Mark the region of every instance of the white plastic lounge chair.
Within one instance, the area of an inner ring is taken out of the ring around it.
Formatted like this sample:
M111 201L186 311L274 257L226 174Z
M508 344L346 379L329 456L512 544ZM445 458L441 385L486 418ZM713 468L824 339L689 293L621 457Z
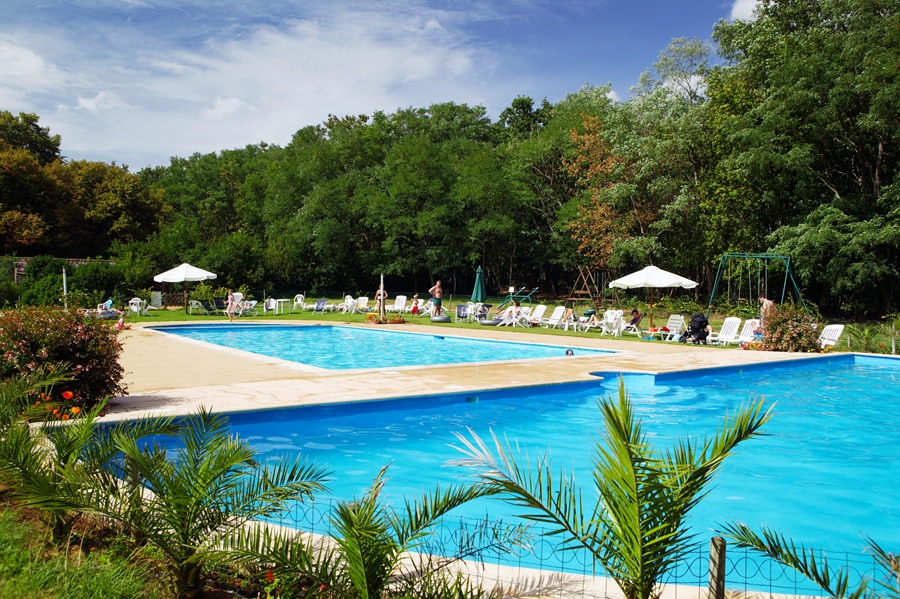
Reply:
M303 310L307 309L311 309L316 305L313 303L306 303L304 294L298 294L293 297L292 312L298 309Z
M366 296L359 296L356 301L355 310L351 313L364 313L367 311L369 298Z
M237 317L244 316L258 316L258 311L255 307L258 302L255 300L245 300L241 292L234 292L233 294L235 305L234 309L232 311L233 315Z
M407 295L397 295L393 304L385 306L386 312L395 312L400 313L405 311L407 300Z
M514 326L530 327L530 321L524 309L520 306L513 305L506 308L500 316L501 321L498 326Z
M343 302L339 304L337 309L347 314L355 313L356 307L356 301L351 295L346 295Z
M745 321L740 333L737 338L730 341L725 341L726 344L731 343L736 343L740 344L747 343L751 343L758 340L756 336L756 331L760 326L760 319L750 319Z
M204 315L210 315L215 312L215 308L209 305L197 300L189 300L188 313L192 315L196 313Z
M735 343L738 337L738 332L742 320L738 317L727 317L718 332L711 332L707 338L707 343L722 345L729 343Z
M637 318L633 324L630 322L625 324L623 329L623 333L628 333L636 335L639 337L643 337L643 332L641 328L641 324L644 314L640 314L635 318Z
M543 318L547 308L546 304L540 304L535 306L533 310L527 314L529 326L539 325Z
M679 314L672 314L665 325L656 331L652 331L647 334L652 339L657 337L666 341L677 341L681 335L685 325L685 321L683 315Z
M832 325L828 325L824 327L818 341L820 348L823 349L827 346L836 346L838 340L844 329L844 325L840 324L834 324Z
M625 328L625 324L622 310L608 310L604 313L604 317L600 324L601 331L601 335L606 334L614 336L620 336Z
M545 327L554 328L558 326L564 316L566 309L565 305L559 305L554 308L549 318L542 319L541 326Z

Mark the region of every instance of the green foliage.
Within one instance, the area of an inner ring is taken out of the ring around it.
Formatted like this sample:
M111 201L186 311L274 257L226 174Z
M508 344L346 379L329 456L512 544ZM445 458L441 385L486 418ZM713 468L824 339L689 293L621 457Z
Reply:
M527 527L484 523L471 530L464 528L456 531L456 554L447 558L437 557L446 550L431 542L433 530L450 511L474 499L497 492L485 486L454 486L446 490L438 489L415 500L405 499L401 508L393 508L381 498L387 467L380 471L373 484L362 497L338 504L329 519L335 531L333 546L311 540L303 541L283 532L265 528L238 531L228 539L224 552L228 557L237 554L243 563L266 564L277 579L295 585L321 589L324 596L350 599L370 597L387 598L395 597L476 598L489 596L460 576L447 573L453 563L469 558L480 559L485 553L504 554L528 541Z
M30 259L25 270L25 280L39 280L51 275L59 276L61 280L63 269L72 270L71 266L66 260L49 255L39 255Z
M174 422L170 419L147 419L125 423L108 433L110 456L123 455L122 461L109 462L107 467L83 482L87 488L81 493L84 509L120 524L137 539L153 545L159 550L178 597L197 597L201 595L211 556L220 550L220 541L254 519L270 517L282 512L290 502L301 500L324 488L326 471L301 459L262 464L255 461L255 452L247 443L229 434L227 418L201 409L198 413ZM140 440L146 431L166 430L182 446L171 455L163 446L146 444Z
M100 261L91 261L80 265L76 268L68 268L67 283L68 288L74 291L80 291L91 297L98 298L97 304L108 298L114 299L114 305L123 306L125 290L121 289L123 281L121 269L116 264Z
M779 533L763 528L761 534L757 534L744 524L734 523L725 525L723 534L736 542L738 547L753 549L799 572L818 586L832 597L839 597L848 599L877 598L868 588L871 581L865 576L855 588L851 588L849 574L838 569L835 573L822 554L818 560L814 550L799 546Z
M565 548L585 548L604 571L616 581L627 599L649 599L659 596L659 583L672 566L694 549L687 528L688 516L725 460L741 442L762 434L761 427L770 419L770 411L762 412L762 402L758 401L735 412L712 439L698 442L694 439L682 440L672 450L660 451L651 447L620 379L618 401L611 397L597 402L605 425L604 440L595 444L593 478L597 500L595 504L585 502L574 478L563 471L558 477L547 456L542 456L534 469L517 463L510 443L501 441L493 432L493 444L487 443L470 431L470 438L457 434L467 458L458 463L476 469L484 484L509 497L512 502L523 509L523 517L551 526L550 534L561 537Z
M5 110L0 112L0 148L4 145L13 148L24 149L34 156L41 163L45 165L61 157L59 148L61 140L59 135L50 135L49 128L40 126L38 114L20 112L17 117Z
M802 352L819 351L818 339L819 335L817 329L816 318L810 314L801 306L789 303L778 306L770 312L763 323L763 348L772 351Z
M92 552L83 557L50 550L43 544L44 537L28 524L17 521L15 512L5 509L0 514L0 596L9 599L30 599L36 597L65 597L69 599L95 599L101 597L108 599L151 599L159 596L159 590L148 580L153 576L144 565L130 563L125 559L106 560L102 553Z
M150 285L152 275L183 261L206 263L228 286L302 291L311 294L373 288L379 274L388 275L392 289L422 290L440 276L454 293L468 289L475 268L482 265L488 287L533 286L561 298L571 287L578 267L597 259L618 275L657 261L709 288L712 268L723 253L777 251L790 256L805 297L829 312L871 318L896 310L900 243L897 128L900 117L900 13L886 0L823 0L819 2L761 1L755 21L720 21L713 32L722 60L714 67L706 41L676 38L660 55L626 102L612 102L606 86L586 86L554 104L517 96L492 124L483 107L448 102L369 115L330 116L325 122L298 130L284 149L265 144L181 158L135 176L112 164L57 160L59 140L37 124L37 115L0 115L0 251L27 254L47 252L77 257L114 255L121 268L123 298ZM25 284L18 295L0 289L0 303L59 304L50 280ZM576 140L593 136L612 159L602 177L579 178L566 165L602 166Z
M66 387L75 395L68 401L71 406L90 408L106 397L124 394L125 389L121 382L124 371L118 361L121 347L114 324L110 322L91 318L86 319L74 311L66 312L60 310L36 309L5 310L0 315L0 381L16 375L26 375L43 366L58 374L71 372L73 379Z

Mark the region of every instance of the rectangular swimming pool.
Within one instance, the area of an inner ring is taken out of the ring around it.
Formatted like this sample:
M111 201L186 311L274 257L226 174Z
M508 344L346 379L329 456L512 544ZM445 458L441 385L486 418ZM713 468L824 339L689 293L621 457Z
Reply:
M624 374L624 382L654 446L667 448L675 438L711 436L738 406L761 395L775 410L764 437L747 442L729 459L711 491L692 514L691 527L705 543L720 523L743 520L754 528L763 523L810 547L862 557L866 533L888 548L900 545L900 511L896 506L896 481L900 475L900 396L900 360L844 354L775 365L760 365L661 375ZM554 467L572 472L588 498L594 496L590 475L591 457L602 426L596 399L617 393L618 373L602 373L604 380L530 388L408 398L353 404L281 409L230 415L233 432L250 442L264 458L302 453L335 472L331 496L345 500L364 493L382 466L391 464L383 494L387 499L418 496L440 484L469 480L469 472L448 463L461 457L453 433L471 428L486 440L493 431L528 449L531 459L550 450ZM460 517L510 520L518 510L495 499L472 503L459 510ZM544 555L522 557L519 564L548 567L553 550L546 550ZM588 558L565 552L570 564Z
M313 325L226 324L222 325L163 325L149 328L174 335L330 370L393 368L407 366L439 365L559 357L565 357L567 347L559 345L488 340L449 335L406 332L343 326ZM578 348L576 353L600 355L616 353L612 351Z

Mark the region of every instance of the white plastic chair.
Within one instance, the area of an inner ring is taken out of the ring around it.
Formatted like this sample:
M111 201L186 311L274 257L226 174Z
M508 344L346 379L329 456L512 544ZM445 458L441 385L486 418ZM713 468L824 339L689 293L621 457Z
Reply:
M658 336L661 339L667 341L677 341L681 334L685 326L684 316L680 314L672 314L665 325L656 331L649 332L648 335L651 339Z
M738 330L742 321L740 317L726 317L719 332L711 332L707 338L707 342L722 345L729 343L735 343L738 337Z
M844 329L844 325L840 324L835 324L831 325L828 325L824 327L818 341L820 348L823 349L827 346L836 346L838 340Z

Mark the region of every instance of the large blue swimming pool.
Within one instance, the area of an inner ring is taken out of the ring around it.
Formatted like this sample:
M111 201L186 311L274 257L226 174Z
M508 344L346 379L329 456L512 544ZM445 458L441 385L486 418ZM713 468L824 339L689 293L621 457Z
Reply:
M667 447L675 438L711 436L734 408L760 395L775 409L765 437L749 441L729 460L711 492L697 507L691 525L707 541L719 523L741 520L755 527L763 523L807 545L835 552L863 553L866 533L888 548L900 547L900 514L895 497L900 470L900 360L838 355L772 366L756 366L659 375L624 375L625 385L654 444ZM470 428L486 439L492 430L527 449L532 458L550 449L554 465L574 472L589 498L594 496L589 475L593 445L602 426L596 404L597 398L617 393L617 373L601 373L605 378L596 382L429 397L415 397L356 404L282 409L231 415L232 428L266 457L302 453L334 470L333 497L348 499L365 491L382 465L392 464L384 491L388 498L413 497L440 484L466 480L469 473L448 463L460 457L453 434ZM494 499L465 506L461 515L506 519L517 510Z
M413 333L361 327L246 324L220 325L165 325L151 328L164 332L209 343L331 370L437 365L557 357L564 357L567 347L558 345L499 341L434 334ZM587 353L598 355L616 353L610 351L576 348L578 355Z

